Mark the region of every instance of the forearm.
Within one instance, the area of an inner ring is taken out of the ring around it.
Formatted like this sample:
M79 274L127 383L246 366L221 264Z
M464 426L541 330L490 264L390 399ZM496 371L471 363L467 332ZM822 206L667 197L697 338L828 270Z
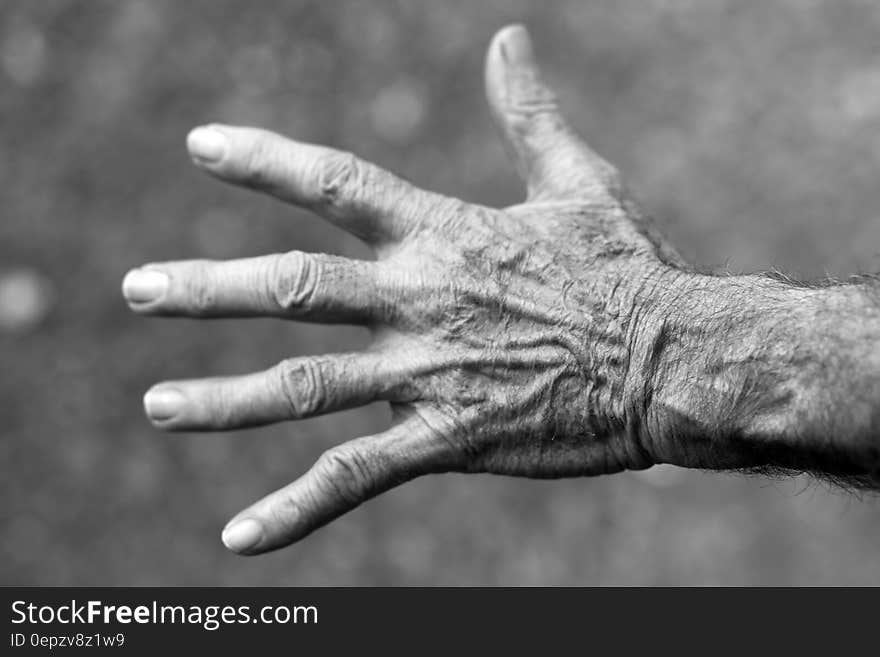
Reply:
M657 329L649 358L651 374L651 427L667 460L715 468L776 468L806 470L867 485L880 485L880 316L871 282L810 288L762 276L716 277L689 275Z

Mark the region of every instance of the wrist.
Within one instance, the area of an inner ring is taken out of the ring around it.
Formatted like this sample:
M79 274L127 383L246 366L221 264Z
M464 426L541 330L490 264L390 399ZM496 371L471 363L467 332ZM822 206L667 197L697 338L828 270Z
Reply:
M681 439L684 418L694 416L693 410L684 406L693 402L692 396L675 394L687 378L695 352L692 343L700 342L696 333L703 330L696 311L700 305L701 289L710 282L708 277L664 265L641 273L630 302L634 311L629 319L629 335L630 355L626 387L626 395L631 439L635 439L654 463L674 463L683 465L684 454L677 453L684 443Z
M648 418L660 460L686 466L718 469L767 467L815 471L844 476L863 473L866 465L876 461L877 445L874 435L880 391L880 358L875 347L880 339L880 312L857 285L840 285L821 288L801 286L759 275L724 277L692 275L681 280L660 329L656 329L650 380L652 394Z
M772 433L776 441L789 435L791 391L778 375L789 356L785 340L778 340L774 328L787 312L786 307L794 301L781 283L757 276L722 277L680 272L653 306L647 330L643 330L639 349L641 368L646 385L646 429L658 461L684 466L716 469L768 466L764 437Z

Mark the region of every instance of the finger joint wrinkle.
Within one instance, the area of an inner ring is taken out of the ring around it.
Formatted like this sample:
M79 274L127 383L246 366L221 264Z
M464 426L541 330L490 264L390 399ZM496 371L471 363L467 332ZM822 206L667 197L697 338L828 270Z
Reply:
M282 256L277 260L274 271L270 277L270 296L281 310L290 311L309 306L314 299L319 283L321 271L313 255L297 251L293 251Z

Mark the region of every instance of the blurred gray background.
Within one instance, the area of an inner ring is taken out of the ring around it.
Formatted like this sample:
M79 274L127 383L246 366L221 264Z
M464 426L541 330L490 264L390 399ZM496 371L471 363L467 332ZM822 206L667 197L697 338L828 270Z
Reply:
M618 165L663 229L695 263L742 271L778 267L804 277L880 270L880 3L834 0L745 1L737 0L320 2L3 0L0 9L0 583L72 585L673 584L880 584L880 502L828 490L803 478L781 481L660 468L639 474L554 482L454 475L425 478L376 499L294 547L257 559L238 558L222 548L219 531L234 512L300 474L327 446L386 426L388 410L378 406L295 424L230 434L164 435L152 429L140 410L143 390L161 379L253 371L289 356L355 347L367 338L360 330L263 320L203 322L136 318L127 311L118 289L125 271L146 261L194 257L229 258L300 249L366 256L357 241L305 213L211 180L190 166L183 142L190 127L211 120L260 125L306 140L349 149L436 190L489 204L512 204L523 194L487 116L482 89L482 58L492 33L510 20L530 26L539 55L573 122L599 152Z

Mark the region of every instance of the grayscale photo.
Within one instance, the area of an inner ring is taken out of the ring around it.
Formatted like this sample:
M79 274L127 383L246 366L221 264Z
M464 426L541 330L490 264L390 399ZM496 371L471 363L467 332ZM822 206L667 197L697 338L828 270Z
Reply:
M264 0L2 0L0 15L0 585L14 588L7 639L13 648L138 644L138 623L209 636L293 632L320 622L348 627L319 593L229 594L220 607L178 606L168 591L139 603L134 587L210 587L218 600L226 587L860 587L880 584L880 259L880 4L855 0L516 0ZM30 587L77 587L62 606ZM124 587L99 598L82 587Z

